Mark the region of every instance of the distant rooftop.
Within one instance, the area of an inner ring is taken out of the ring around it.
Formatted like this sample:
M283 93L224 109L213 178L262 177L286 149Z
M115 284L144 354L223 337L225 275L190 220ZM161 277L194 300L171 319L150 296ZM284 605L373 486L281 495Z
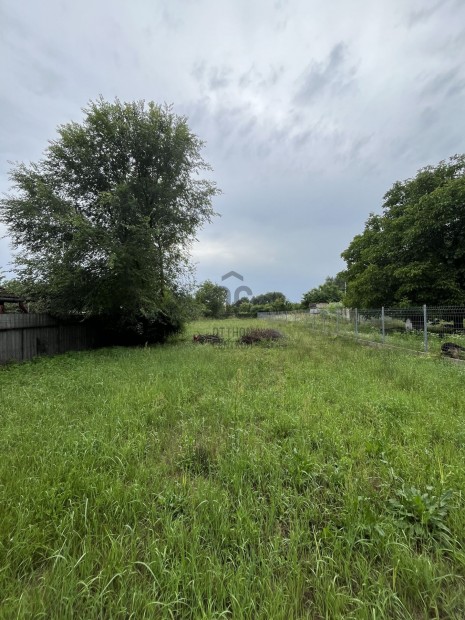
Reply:
M4 287L0 287L0 304L5 303L19 303L26 300L24 297L19 297L11 292L7 291Z

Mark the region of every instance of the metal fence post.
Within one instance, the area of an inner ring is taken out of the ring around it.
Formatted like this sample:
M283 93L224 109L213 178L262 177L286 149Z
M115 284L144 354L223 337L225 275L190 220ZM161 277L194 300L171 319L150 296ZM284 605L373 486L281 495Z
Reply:
M381 311L382 333L382 342L384 345L385 341L385 310L384 306L382 306Z
M336 309L336 333L338 336L339 332L339 314L340 310L338 309Z
M355 308L355 337L358 337L358 310L359 309Z
M425 303L423 306L423 310L424 330L424 351L428 353L428 340L427 319L427 307Z

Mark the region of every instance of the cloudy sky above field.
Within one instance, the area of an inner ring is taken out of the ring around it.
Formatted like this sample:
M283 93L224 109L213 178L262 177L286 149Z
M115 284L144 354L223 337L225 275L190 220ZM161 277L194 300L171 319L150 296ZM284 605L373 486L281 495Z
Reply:
M221 276L234 269L255 294L278 289L294 300L344 267L340 254L362 229L370 211L380 212L383 195L396 180L412 177L419 168L465 151L465 2L461 0L334 0L325 3L311 0L65 0L1 0L0 15L0 193L9 190L8 161L36 161L59 124L82 118L82 107L101 94L105 99L140 100L172 103L176 112L187 115L192 130L206 141L204 156L214 168L213 177L224 192L213 206L222 215L200 233L194 252L198 282L208 278L221 284ZM0 268L7 270L11 255L7 238L0 241Z

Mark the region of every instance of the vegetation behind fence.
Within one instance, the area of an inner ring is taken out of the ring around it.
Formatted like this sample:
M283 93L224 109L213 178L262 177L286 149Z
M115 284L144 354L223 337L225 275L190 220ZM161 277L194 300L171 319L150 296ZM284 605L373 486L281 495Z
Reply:
M465 307L434 307L425 305L420 307L401 308L355 309L332 307L289 312L268 312L258 313L258 318L285 321L298 321L329 335L340 335L378 343L395 345L418 351L440 351L445 341L463 345L465 340L464 320L465 316Z

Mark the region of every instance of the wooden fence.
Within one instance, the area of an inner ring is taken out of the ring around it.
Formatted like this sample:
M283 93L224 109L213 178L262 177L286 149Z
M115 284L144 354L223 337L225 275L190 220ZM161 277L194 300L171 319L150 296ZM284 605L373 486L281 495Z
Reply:
M0 314L0 364L12 361L25 361L40 355L53 355L72 350L82 350L92 348L96 343L96 335L94 329L82 324L62 323L47 314Z

